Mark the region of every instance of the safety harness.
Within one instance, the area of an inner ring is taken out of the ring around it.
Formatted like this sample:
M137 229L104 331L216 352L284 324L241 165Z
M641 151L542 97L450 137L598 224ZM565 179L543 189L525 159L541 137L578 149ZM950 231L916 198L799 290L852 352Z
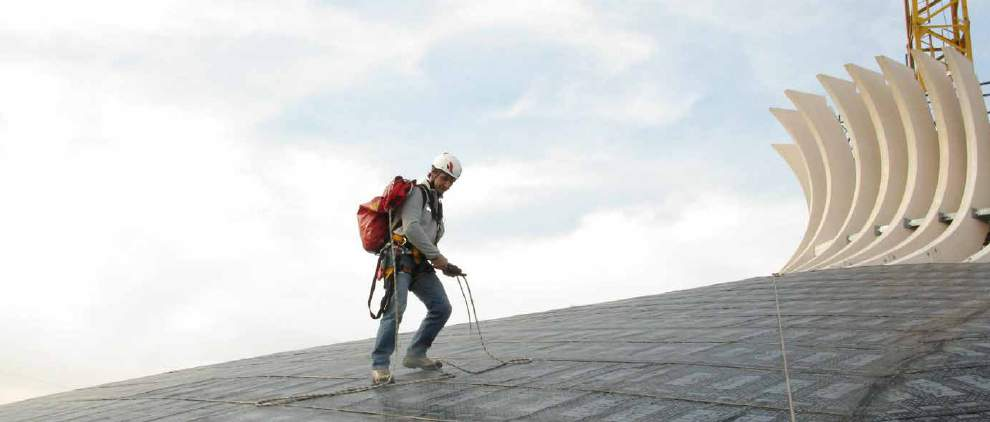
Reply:
M388 226L392 231L391 236L378 253L378 258L371 283L367 306L369 310L369 314L372 319L378 319L385 313L391 304L395 285L393 276L399 264L399 257L406 255L412 257L417 268L425 262L425 257L405 236L393 232L397 227L398 220L394 219L392 211L388 213ZM444 232L443 213L440 195L424 184L418 184L413 187L421 190L424 199L423 207L429 206L431 217L439 226L433 244L437 243ZM385 292L379 304L377 312L371 308L378 280L383 280L383 287Z

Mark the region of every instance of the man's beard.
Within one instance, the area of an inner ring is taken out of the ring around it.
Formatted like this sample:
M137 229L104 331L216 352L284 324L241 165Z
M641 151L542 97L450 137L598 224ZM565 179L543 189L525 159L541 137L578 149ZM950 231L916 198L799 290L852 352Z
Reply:
M434 186L434 182L432 178L427 179L429 187L435 192L436 192L438 198L442 198L443 196L443 192L439 190Z

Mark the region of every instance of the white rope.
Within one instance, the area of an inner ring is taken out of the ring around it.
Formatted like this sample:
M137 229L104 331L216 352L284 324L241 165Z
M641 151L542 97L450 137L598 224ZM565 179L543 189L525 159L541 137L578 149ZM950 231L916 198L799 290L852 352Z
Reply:
M483 350L491 359L500 364L477 371L470 370L457 365L448 359L442 359L441 361L454 368L466 373L477 375L509 365L528 364L534 361L530 358L519 358L507 360L500 359L492 354L488 349L482 333L481 328L471 290L466 274L459 274L454 277L457 281L464 300L467 311L469 331L469 335L472 334L472 311L473 313L473 324L476 329L479 340ZM467 295L465 295L465 285L467 288Z
M778 330L780 341L780 348L782 357L785 380L785 384L787 392L788 404L791 422L796 422L794 406L790 382L789 376L789 372L786 354L786 350L781 317L780 307L776 284L777 275L771 276L771 281L774 293L774 297L776 309L776 316L778 324Z

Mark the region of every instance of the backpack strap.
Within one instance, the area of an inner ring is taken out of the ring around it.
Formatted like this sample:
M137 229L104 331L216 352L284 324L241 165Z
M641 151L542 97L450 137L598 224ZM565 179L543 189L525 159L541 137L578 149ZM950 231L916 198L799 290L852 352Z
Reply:
M410 187L410 195L413 189L418 189L423 197L423 204L422 208L425 208L430 202L430 196L426 187L422 184L416 183L416 180L411 180L412 184ZM402 221L400 217L396 216L393 220L393 227L390 227L390 230L394 231L401 227ZM396 208L396 213L401 215L401 206Z
M369 310L369 314L372 319L378 319L385 313L391 301L391 298L394 293L394 283L388 283L387 276L384 284L385 294L381 300L377 313L371 310L371 305L376 287L376 283L380 268L384 259L384 253L379 255L373 276L367 305ZM393 281L396 275L394 271L392 272Z
M428 204L430 205L431 217L438 226L437 232L433 242L436 246L444 232L444 228L442 204L439 197L430 194L429 190L425 184L415 185L420 189L424 199L424 207Z

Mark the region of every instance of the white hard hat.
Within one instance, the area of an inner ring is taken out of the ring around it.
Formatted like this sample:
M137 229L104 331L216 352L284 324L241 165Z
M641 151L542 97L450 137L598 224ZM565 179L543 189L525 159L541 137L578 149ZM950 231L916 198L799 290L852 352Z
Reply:
M456 179L460 177L462 170L462 166L459 160L451 154L445 152L435 158L432 164L433 168L439 169L450 176Z

